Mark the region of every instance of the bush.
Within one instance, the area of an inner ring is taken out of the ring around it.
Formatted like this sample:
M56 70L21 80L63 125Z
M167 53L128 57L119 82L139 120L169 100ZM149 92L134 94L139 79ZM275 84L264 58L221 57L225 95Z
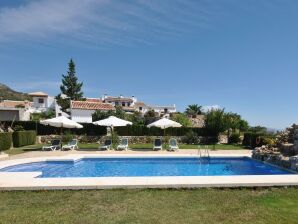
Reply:
M28 145L32 145L35 144L36 140L36 132L34 131L16 131L18 132L13 132L12 136L13 142L13 146L15 147L19 147Z
M10 149L12 145L12 133L7 132L5 133L0 133L0 151L2 151Z
M112 145L113 149L116 149L119 143L119 137L116 131L114 131L111 133L112 137L111 135L112 141Z
M276 145L276 140L272 138L268 137L262 137L261 140L262 145L272 145L270 146Z
M251 147L252 148L256 148L254 147L260 146L262 145L261 138L262 137L265 135L261 133L246 132L248 133L244 133L244 137L242 145Z
M188 144L198 144L199 142L199 138L197 134L198 133L192 132L194 131L190 131L182 138L182 142Z
M241 142L240 134L238 133L232 133L228 140L229 142L229 143L233 144L237 144Z
M62 142L67 143L71 141L74 137L71 133L72 132L67 131L62 137Z

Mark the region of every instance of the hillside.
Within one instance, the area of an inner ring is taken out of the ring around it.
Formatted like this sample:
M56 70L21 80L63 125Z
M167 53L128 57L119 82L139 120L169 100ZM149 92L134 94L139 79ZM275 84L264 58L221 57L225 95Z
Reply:
M5 85L0 83L0 100L30 100L30 97L25 93L18 92Z

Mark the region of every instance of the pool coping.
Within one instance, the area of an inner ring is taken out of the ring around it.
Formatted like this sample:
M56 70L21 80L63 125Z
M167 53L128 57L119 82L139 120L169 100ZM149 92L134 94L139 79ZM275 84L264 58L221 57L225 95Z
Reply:
M42 174L40 172L0 172L0 190L44 190L67 189L100 189L123 188L191 188L214 187L258 187L281 186L298 186L298 175L293 174L287 175L250 175L228 176L183 176L141 177L104 177L50 178L34 178ZM167 158L180 158L199 157L198 155L188 154L162 155L164 154L104 154L100 155L96 154L72 154L74 155L69 155L53 157L42 157L28 158L0 161L0 169L9 166L17 165L22 163L26 163L46 161L63 161L67 160L72 161L78 160L84 158ZM225 157L229 158L234 157L248 157L245 155L234 154L224 155L217 154L211 157Z

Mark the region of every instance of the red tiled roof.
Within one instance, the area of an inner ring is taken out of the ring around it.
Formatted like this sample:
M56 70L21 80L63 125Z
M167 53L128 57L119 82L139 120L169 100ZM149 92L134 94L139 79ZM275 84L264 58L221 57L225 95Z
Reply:
M25 101L18 101L4 100L4 101L0 103L0 106L3 107L12 108L16 108L17 106L21 106L25 107L28 106L28 107L33 105L33 102Z
M80 101L79 101L71 101L71 108L74 109L91 110L102 110L104 111L115 110L115 108L112 104L99 102Z

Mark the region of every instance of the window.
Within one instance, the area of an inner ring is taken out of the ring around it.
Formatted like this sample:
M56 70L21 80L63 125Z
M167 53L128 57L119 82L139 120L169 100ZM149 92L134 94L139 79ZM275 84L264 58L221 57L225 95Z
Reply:
M166 107L164 110L164 113L168 113L168 109Z
M115 105L118 106L119 104L119 102L115 102Z
M142 111L143 108L141 107L139 107L139 111Z
M43 104L44 102L44 98L39 98L38 101L39 104Z
M122 102L122 106L125 107L125 102Z

